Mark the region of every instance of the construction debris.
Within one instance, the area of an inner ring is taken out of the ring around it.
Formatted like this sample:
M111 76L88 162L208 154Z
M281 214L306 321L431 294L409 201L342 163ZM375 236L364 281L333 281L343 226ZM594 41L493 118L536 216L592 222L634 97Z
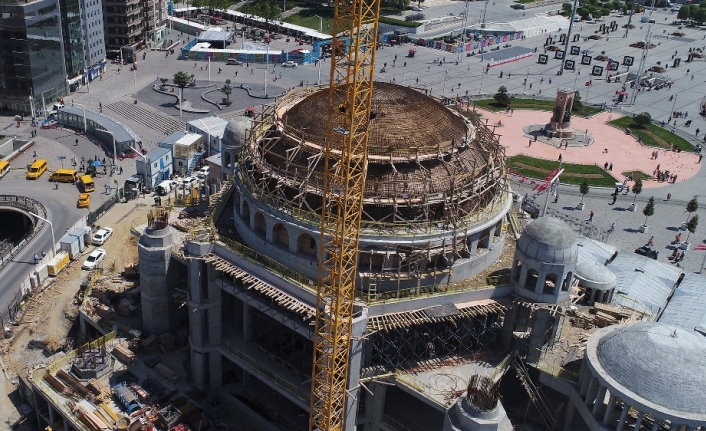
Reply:
M115 346L112 352L113 356L114 356L123 363L127 365L132 365L135 360L135 356L133 352L127 347L121 344Z
M179 379L178 375L173 371L165 365L159 362L154 368L157 373L168 380L172 383L177 383Z

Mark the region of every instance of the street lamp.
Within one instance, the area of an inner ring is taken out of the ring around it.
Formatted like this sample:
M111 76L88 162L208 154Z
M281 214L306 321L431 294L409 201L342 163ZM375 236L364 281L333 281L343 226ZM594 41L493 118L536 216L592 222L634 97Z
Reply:
M51 229L52 243L52 255L54 256L56 255L54 231L52 222L34 213L30 212L28 212L28 214L46 222L49 223Z
M322 23L323 21L322 17L318 16L319 15L314 15L315 17L319 18L320 22L319 28L319 32L322 33Z
M489 2L489 0L486 0L485 3L483 14L482 22L481 24L481 28L485 28L485 22L486 16L487 6Z
M81 106L83 109L83 115L84 131L84 135L87 135L87 130L86 113L85 106L82 104L78 103L74 105L76 105Z

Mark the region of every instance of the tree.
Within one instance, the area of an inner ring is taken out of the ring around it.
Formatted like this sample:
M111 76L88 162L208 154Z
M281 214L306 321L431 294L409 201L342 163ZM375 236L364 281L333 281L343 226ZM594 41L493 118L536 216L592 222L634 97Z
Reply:
M501 105L505 106L509 105L510 101L510 99L508 95L507 94L507 88L504 86L500 86L497 93L493 96L497 103Z
M584 20L587 20L589 15L590 15L590 10L585 7L581 7L579 8L578 8L576 13Z
M222 91L226 94L226 100L230 101L229 100L229 97L232 92L233 91L231 87L225 86Z
M180 103L184 102L183 101L183 90L185 86L189 83L191 79L191 75L183 71L179 71L173 75L173 81L176 86L180 88Z
M697 22L698 23L702 23L706 21L706 9L700 8L699 8L694 12L693 19L693 20Z
M686 242L688 242L690 235L696 231L698 224L699 218L698 214L692 217L687 224L687 229L689 233L685 241Z
M230 87L230 86L232 82L230 79L226 79L225 83L226 87Z
M573 7L572 3L567 2L562 4L562 15L569 16L572 12Z
M162 82L162 87L164 87L168 81L168 78L160 78L161 84Z
M634 199L633 204L635 204L637 196L642 192L643 185L642 180L638 178L639 179L636 179L634 184L632 187L632 191L635 195Z
M583 203L583 200L586 194L588 194L590 189L588 179L584 179L582 183L580 185L580 192L582 195L581 202L579 203Z
M643 112L638 114L633 117L633 122L638 125L643 126L650 124L651 124L651 115L647 112Z
M647 220L650 216L654 215L654 196L653 196L649 198L648 202L643 210L643 215L647 216L646 217L644 225L647 226Z
M677 19L681 20L685 20L689 19L689 7L687 6L685 6L680 8L677 14Z
M690 218L692 213L697 211L699 207L697 196L694 196L688 203L686 208L686 212L688 212L688 216L685 222L686 223L688 223L689 219Z

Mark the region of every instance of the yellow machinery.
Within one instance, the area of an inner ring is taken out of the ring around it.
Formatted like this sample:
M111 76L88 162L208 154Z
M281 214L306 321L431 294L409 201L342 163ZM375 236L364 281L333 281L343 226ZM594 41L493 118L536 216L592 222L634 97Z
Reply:
M327 140L325 148L324 183L317 295L317 312L314 339L314 354L309 429L313 431L335 431L344 429L349 357L362 204L367 161L368 125L375 112L371 109L375 53L380 5L380 0L340 0L335 3L331 60Z

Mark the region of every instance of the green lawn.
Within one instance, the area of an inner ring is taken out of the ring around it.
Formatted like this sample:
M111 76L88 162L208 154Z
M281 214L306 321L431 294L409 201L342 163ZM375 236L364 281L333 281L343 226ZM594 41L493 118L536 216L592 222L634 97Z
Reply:
M632 170L630 171L626 171L621 174L625 177L632 175L632 176L634 180L639 179L643 180L643 181L647 180L651 180L653 179L652 175L651 175L639 170Z
M587 178L591 186L612 187L617 180L599 166L567 163L563 163L562 166L564 172L560 178L560 183L577 185L583 182L584 178ZM553 161L534 158L522 155L517 155L507 159L507 163L510 168L530 178L543 179L554 169L559 166L558 161Z
M555 106L555 102L550 100L539 100L529 99L511 98L510 107L513 109L521 109L547 111L551 112ZM506 109L505 105L498 104L494 99L484 99L480 100L475 100L474 103L476 106L496 112L502 111ZM602 109L587 106L583 105L582 108L574 110L572 114L585 117L589 115L593 115L602 111Z
M684 139L661 127L651 124L645 126L641 126L633 123L633 118L625 116L612 121L609 123L624 130L629 127L633 135L640 137L643 144L649 146L665 148L670 148L670 144L683 151L694 151L694 146Z
M333 30L333 9L320 7L322 8L315 8L305 9L284 19L283 21L289 23L313 29L319 31L320 19L314 15L322 16L321 25L322 33L328 34L332 34Z

